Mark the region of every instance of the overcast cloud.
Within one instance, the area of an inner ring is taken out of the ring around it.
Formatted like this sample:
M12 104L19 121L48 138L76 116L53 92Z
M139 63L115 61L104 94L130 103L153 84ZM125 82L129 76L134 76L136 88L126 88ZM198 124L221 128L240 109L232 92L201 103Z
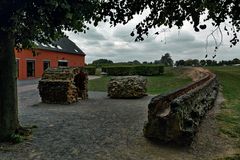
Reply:
M86 54L86 62L90 63L94 60L102 58L111 60L115 62L120 62L138 60L142 62L145 61L153 61L161 58L161 56L168 52L172 57L175 61L182 59L204 59L206 54L208 54L208 59L214 59L211 57L215 54L214 51L214 42L212 38L209 39L208 47L206 52L206 39L213 29L209 24L208 28L202 31L198 32L194 32L192 27L187 21L181 30L174 28L170 29L164 28L160 28L151 31L152 33L142 42L135 42L133 37L130 36L130 34L134 28L137 23L142 19L142 16L135 16L134 20L133 20L128 24L124 26L119 24L117 27L111 27L106 23L102 23L96 27L90 26L90 30L86 34L80 33L75 34L71 32L67 32L67 34L71 40L75 42ZM230 49L229 37L224 34L224 38L223 43L217 51L215 60L227 60L235 58L240 58L240 44ZM220 34L216 33L215 35L218 41L220 40ZM155 31L160 31L160 35L154 35Z

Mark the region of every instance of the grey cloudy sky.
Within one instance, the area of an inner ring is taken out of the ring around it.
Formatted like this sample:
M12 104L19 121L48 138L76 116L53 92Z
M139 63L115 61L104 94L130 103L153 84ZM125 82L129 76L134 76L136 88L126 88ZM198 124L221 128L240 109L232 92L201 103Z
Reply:
M159 28L152 30L149 36L142 42L135 42L133 37L130 36L130 34L134 28L137 23L141 20L143 16L135 16L135 18L126 25L119 25L115 27L110 27L109 23L100 23L100 25L96 27L90 26L90 30L86 34L80 33L75 34L71 32L66 32L70 39L76 43L86 54L86 62L90 63L94 60L102 58L111 60L115 62L121 62L137 60L142 61L150 61L159 60L161 56L168 52L172 57L175 61L182 59L204 59L207 52L208 55L208 59L213 59L215 45L214 40L210 36L208 46L206 52L206 39L209 34L215 29L208 25L207 29L198 32L194 32L192 25L186 22L183 27L179 30L176 28L169 29L165 28ZM215 60L229 60L235 58L240 58L240 44L230 49L229 35L228 37L224 32L223 37L223 42L217 51ZM220 40L220 33L216 32L214 35L219 42ZM160 32L160 35L155 35L156 30Z

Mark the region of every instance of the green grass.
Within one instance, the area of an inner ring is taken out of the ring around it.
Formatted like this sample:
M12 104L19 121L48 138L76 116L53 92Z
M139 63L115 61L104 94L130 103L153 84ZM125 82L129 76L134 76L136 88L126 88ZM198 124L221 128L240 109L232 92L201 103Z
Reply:
M171 91L183 86L191 82L191 79L187 77L183 76L182 76L177 72L173 70L175 69L166 68L165 70L165 74L158 76L148 76L147 79L148 83L147 84L147 92L150 94L159 94ZM88 86L90 91L107 91L107 84L111 77L109 76L103 76L102 78L98 79L90 80L89 82L89 86Z
M88 85L88 90L91 91L106 91L107 89L107 84L110 79L110 77L106 76L102 76L102 77L97 79L89 80Z
M218 77L223 90L223 94L225 99L224 105L222 106L221 111L217 118L220 124L220 129L222 132L230 137L235 138L239 141L240 139L240 67L211 67L210 70L217 74Z

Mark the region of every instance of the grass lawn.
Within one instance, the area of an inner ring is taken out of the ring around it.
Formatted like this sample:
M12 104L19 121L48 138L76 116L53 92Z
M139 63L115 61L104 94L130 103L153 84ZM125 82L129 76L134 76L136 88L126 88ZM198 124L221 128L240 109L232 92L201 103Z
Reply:
M170 68L166 68L165 70L165 74L158 76L148 76L147 79L148 83L147 84L147 92L150 94L158 94L168 92L172 90L176 89L185 85L191 82L191 79L188 77L180 75L181 74L177 72ZM112 77L108 76L104 76L99 79L90 80L89 83L89 91L107 91L107 84L109 80Z
M217 74L218 77L223 90L223 94L225 99L225 102L222 108L220 113L217 118L220 123L220 130L224 133L233 138L236 138L240 143L240 67L211 67L210 70Z

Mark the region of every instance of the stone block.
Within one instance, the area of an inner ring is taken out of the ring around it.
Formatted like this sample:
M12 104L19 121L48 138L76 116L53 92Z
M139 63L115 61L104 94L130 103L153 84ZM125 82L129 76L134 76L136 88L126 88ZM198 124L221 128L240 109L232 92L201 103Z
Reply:
M111 98L140 98L147 95L146 93L147 89L146 88L147 80L145 77L139 76L118 76L120 77L115 77L110 80L108 84L108 96Z
M218 85L217 81L216 76L212 74L213 75L209 75L202 79L178 90L164 95L159 95L153 98L149 104L148 109L148 121L144 127L144 135L149 138L156 139L162 142L171 142L176 143L182 145L188 145L192 142L200 124L206 113L213 107L218 91Z

